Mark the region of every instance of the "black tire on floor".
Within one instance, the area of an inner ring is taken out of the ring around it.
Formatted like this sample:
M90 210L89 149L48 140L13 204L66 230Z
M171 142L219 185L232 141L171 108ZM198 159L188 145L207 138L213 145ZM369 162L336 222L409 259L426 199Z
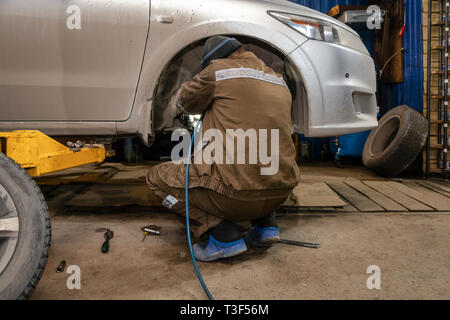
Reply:
M51 233L50 221L47 206L40 189L27 173L11 159L0 153L0 187L3 195L0 204L0 210L2 203L4 211L6 204L12 205L16 210L14 221L18 221L18 233L12 238L17 239L11 258L5 259L7 263L0 275L0 300L7 299L25 299L29 297L39 282L47 261L48 251L50 245ZM0 225L2 220L8 218L12 210L5 212L0 212ZM0 227L0 262L2 253L2 237Z
M373 130L369 136L364 148L363 155L363 162L366 167L370 168L379 174L386 177L392 177L398 175L409 167L417 157L425 145L428 133L428 121L420 113L408 106L404 105L395 108L387 113L379 122L379 127Z

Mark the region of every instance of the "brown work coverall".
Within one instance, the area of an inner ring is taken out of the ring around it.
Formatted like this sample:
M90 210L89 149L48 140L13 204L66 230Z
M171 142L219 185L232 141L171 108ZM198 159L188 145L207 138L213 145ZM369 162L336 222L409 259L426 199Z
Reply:
M266 129L268 138L267 147L268 153L277 151L271 150L271 129L279 129L279 171L272 175L261 175L261 168L266 168L270 165L263 165L258 157L257 164L250 164L248 160L250 144L247 139L245 144L246 164L237 164L237 147L234 148L234 164L226 164L225 158L223 164L213 163L196 164L191 160L189 176L189 191L190 217L193 221L192 229L197 240L204 232L220 223L223 218L230 221L246 221L266 217L276 210L287 198L299 180L299 171L295 159L295 148L291 138L291 115L292 97L281 75L276 73L253 53L249 51L245 51L234 58L214 60L191 81L184 83L177 94L177 106L182 112L193 114L205 113L202 128L203 133L212 128L218 129L223 135L225 145L226 129L255 129L260 137L259 129ZM167 162L151 168L147 176L147 181L151 190L162 199L163 204L179 215L185 215L185 197L184 193L186 164L171 162Z

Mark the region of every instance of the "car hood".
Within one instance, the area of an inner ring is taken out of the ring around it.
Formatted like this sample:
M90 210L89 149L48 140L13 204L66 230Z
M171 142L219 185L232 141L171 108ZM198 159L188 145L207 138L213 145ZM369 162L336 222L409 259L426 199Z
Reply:
M301 15L319 19L327 21L336 24L358 36L360 35L354 30L347 25L338 20L331 17L327 15L307 7L285 0L250 0L251 2L255 2L259 4L264 6L267 10L271 10Z

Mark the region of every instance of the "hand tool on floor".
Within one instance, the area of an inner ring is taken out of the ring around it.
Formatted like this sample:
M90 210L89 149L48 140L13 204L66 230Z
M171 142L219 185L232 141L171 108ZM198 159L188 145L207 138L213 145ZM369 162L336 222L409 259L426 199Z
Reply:
M320 244L303 242L292 240L285 239L281 239L278 241L273 243L276 243L283 244L311 248L320 248ZM246 242L251 246L255 247L259 247L266 248L271 247L272 243L267 243L259 242L257 238L254 237L254 234L250 233L247 233L245 237Z
M320 248L320 244L310 243L295 241L294 240L280 239L281 240L277 243L284 244L298 246L312 248Z
M112 230L108 229L107 229L104 235L105 239L104 243L102 244L101 251L103 253L107 253L109 250L109 242L114 236L114 232Z
M57 267L56 270L57 273L60 273L64 271L66 265L66 261L64 260L63 259Z
M144 234L144 237L142 241L144 242L147 236L150 235L160 235L161 226L152 225L148 225L141 228Z

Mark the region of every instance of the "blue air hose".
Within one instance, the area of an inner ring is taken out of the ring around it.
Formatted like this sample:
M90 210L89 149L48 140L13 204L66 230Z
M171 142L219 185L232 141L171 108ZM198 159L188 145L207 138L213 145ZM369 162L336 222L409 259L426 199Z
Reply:
M197 124L194 129L192 136L188 153L186 168L185 189L185 194L186 216L186 224L188 244L190 252L191 259L197 276L203 289L210 300L214 300L214 299L204 281L198 268L193 251L190 232L189 206L189 173L191 154L192 147L194 143L194 139L197 131L199 127L202 122L203 116Z

